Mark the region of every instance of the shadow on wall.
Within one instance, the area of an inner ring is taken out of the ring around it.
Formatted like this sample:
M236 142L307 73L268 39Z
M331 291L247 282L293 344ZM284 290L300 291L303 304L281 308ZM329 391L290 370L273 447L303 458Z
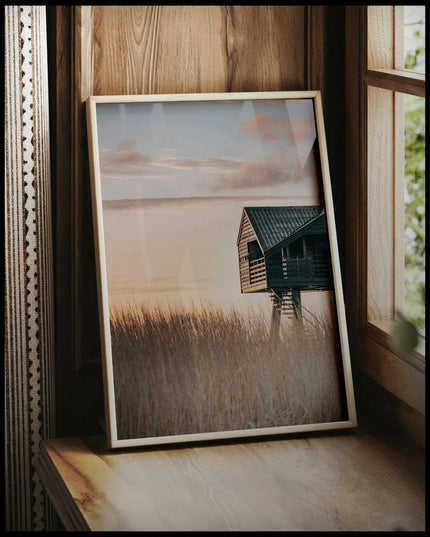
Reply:
M102 364L99 359L93 359L82 366L72 377L72 388L71 392L73 395L68 412L70 419L67 428L68 430L66 435L83 435L100 434L103 432L101 423L104 418L104 409L103 386Z

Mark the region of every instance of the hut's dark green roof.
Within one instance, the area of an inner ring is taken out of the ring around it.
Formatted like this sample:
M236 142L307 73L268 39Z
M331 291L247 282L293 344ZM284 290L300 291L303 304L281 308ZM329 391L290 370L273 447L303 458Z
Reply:
M280 207L245 207L244 209L256 234L261 247L265 254L272 248L292 235L308 224L320 215L325 213L321 207L317 206L282 206Z

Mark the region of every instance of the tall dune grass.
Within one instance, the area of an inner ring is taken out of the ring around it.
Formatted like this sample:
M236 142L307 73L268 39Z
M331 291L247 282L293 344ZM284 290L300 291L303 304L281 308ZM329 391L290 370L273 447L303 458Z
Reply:
M299 323L281 324L280 338L275 342L270 340L266 317L260 312L251 323L248 317L233 309L227 312L212 305L201 311L194 310L172 311L160 309L151 312L143 308L129 307L111 314L111 325L114 379L118 435L119 439L247 429L298 424L330 422L343 419L344 409L343 386L340 369L340 358L333 329L323 323L305 336Z

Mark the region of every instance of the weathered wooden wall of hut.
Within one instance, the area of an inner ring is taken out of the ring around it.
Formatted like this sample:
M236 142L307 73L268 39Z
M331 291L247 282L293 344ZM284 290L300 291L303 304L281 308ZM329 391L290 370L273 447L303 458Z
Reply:
M251 282L250 263L248 256L248 243L257 239L255 232L246 213L244 212L238 244L239 267L241 290L244 293L252 291L257 287L260 288L266 286L266 280L264 277L264 259L263 264L259 271L262 279L257 286Z

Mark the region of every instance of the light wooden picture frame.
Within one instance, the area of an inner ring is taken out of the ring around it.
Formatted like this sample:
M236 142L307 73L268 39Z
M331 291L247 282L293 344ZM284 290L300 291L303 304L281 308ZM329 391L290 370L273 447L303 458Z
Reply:
M338 250L321 100L319 91L113 96L94 96L86 100L104 385L107 442L110 448L144 446L352 428L357 424Z

